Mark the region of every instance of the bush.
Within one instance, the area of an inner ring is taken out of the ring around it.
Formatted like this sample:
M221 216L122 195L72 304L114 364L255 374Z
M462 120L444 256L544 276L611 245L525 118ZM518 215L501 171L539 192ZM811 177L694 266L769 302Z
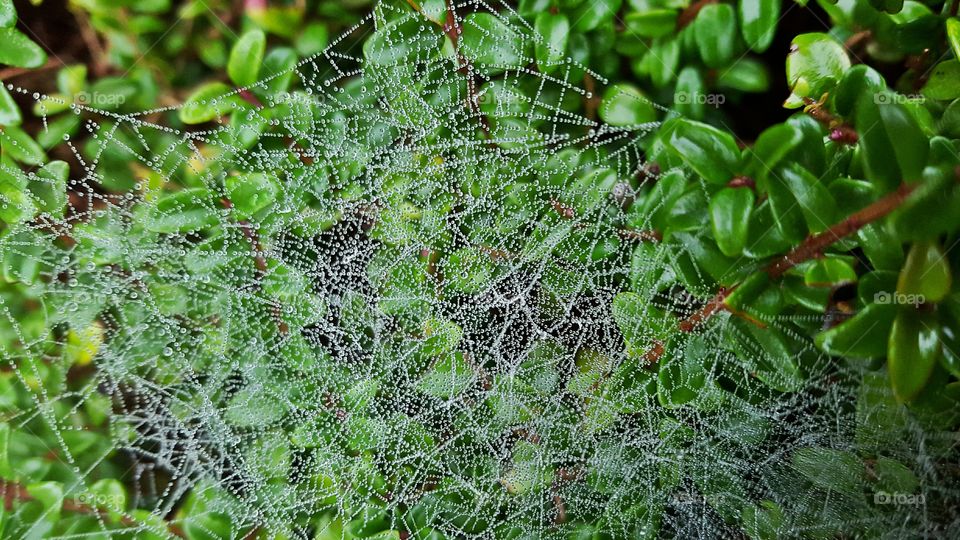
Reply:
M71 2L88 59L64 67L48 59L67 51L30 41L33 9L0 2L0 76L28 78L0 88L0 337L7 366L0 373L0 479L6 497L3 537L258 538L537 538L955 536L960 532L956 483L960 298L952 284L960 219L960 30L956 2L848 1L833 3L531 0L517 6L443 2L255 2L99 2ZM806 21L830 20L829 32Z

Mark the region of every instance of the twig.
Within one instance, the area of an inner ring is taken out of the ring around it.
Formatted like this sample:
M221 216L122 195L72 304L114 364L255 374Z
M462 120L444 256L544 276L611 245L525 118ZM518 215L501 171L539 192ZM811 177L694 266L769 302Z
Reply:
M909 184L903 183L896 190L850 216L821 233L809 237L800 245L781 258L775 261L766 269L771 278L781 277L786 271L800 263L820 255L824 249L839 240L857 231L867 225L887 215L899 207L916 188L916 184Z
M8 68L0 71L0 82L27 74L33 74L42 71L61 67L63 64L53 59L48 59L48 61L42 66L35 68Z
M767 274L774 279L781 277L791 268L803 262L821 255L824 249L836 242L856 232L865 226L886 216L898 208L916 188L916 184L903 183L896 190L834 225L822 233L808 237L803 243L769 265L766 270ZM725 300L740 284L727 288L723 288L699 310L688 317L679 324L679 329L683 332L690 333L719 311L729 311L764 327L764 323L757 321L748 315L733 309L726 305ZM656 341L643 357L648 363L657 362L665 350L662 343Z
M661 232L656 230L641 230L621 229L617 232L626 239L657 243L661 242L663 237Z
M77 20L81 36L89 49L91 54L91 61L94 75L98 78L103 77L109 72L109 65L105 62L106 53L95 32L92 28L89 20L81 10L75 9L72 13Z
M831 130L829 137L834 142L850 145L856 144L859 140L859 136L854 128L829 112L822 107L823 103L826 99L826 93L819 101L815 101L809 97L802 99L806 105L804 109L810 116L826 127Z

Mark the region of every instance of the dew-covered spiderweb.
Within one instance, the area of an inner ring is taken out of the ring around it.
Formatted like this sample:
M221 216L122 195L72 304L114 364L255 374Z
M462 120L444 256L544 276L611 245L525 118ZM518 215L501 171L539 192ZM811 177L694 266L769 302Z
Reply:
M68 176L68 213L13 221L0 239L5 281L19 288L1 299L0 325L16 345L4 353L5 385L29 388L30 402L5 405L7 421L17 429L53 434L58 464L73 475L62 496L77 496L102 477L119 477L133 492L119 523L100 517L102 536L352 538L384 530L400 531L397 538L567 538L716 537L831 536L840 529L870 536L955 535L957 487L938 462L956 446L954 434L923 431L892 398L885 380L863 364L828 358L805 338L822 317L748 309L749 317L718 313L690 333L676 327L717 292L713 279L679 279L706 218L689 215L690 230L662 242L647 232L663 203L658 187L686 170L653 171L644 160L659 122L612 128L569 104L595 104L607 81L572 58L560 58L548 75L532 67L531 47L540 39L508 6L465 1L446 15L443 1L412 8L387 1L323 52L250 86L177 107L121 115L71 104L82 130L58 146L77 164ZM920 471L919 485L904 487L924 499L914 506L878 504L867 481L884 458ZM4 173L44 190L58 187L42 167L15 169L4 162ZM3 193L5 216L36 203ZM63 372L58 387L36 383L49 369ZM170 118L208 115L209 122L186 127ZM106 435L107 444L85 444L91 430ZM93 427L77 424L79 411L101 422ZM14 534L45 536L28 524ZM11 85L19 97L47 98ZM35 452L24 442L9 451ZM493 39L507 29L516 40Z

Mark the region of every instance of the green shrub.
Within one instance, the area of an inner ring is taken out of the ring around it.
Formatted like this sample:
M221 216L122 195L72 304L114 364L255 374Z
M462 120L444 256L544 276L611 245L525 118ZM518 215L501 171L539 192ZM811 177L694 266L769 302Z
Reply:
M956 2L821 1L816 8L768 0L731 2L531 0L515 6L385 0L365 3L247 1L241 17L228 2L83 2L70 7L100 40L90 63L61 67L42 92L11 83L0 89L0 344L0 479L6 503L0 526L4 537L257 538L538 538L952 536L958 533L956 473L960 359L956 352L960 298L952 284L960 219L960 30ZM0 59L18 76L49 62L8 0L0 0ZM783 122L765 118L753 141L733 129L774 86L774 74L786 80ZM830 32L805 27L772 62L778 23L795 11L830 17Z

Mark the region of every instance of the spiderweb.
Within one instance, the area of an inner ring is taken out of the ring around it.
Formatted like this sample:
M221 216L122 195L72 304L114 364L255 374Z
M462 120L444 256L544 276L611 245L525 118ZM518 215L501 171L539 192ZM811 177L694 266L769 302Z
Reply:
M19 221L0 238L6 282L18 287L1 299L2 324L15 345L3 355L12 375L4 384L28 389L29 401L7 405L9 424L25 433L52 433L67 478L61 498L81 496L100 478L121 477L134 493L118 522L96 514L102 536L243 538L259 532L295 538L353 538L393 529L398 538L596 538L774 536L831 536L837 530L870 535L957 534L956 491L937 462L957 445L951 434L924 431L892 398L885 380L865 364L826 358L805 340L821 317L750 310L751 320L719 313L694 333L678 332L676 322L699 310L715 291L711 278L685 288L676 280L690 244L637 238L660 208L643 162L657 123L609 127L565 104L596 97L578 86L587 68L566 57L547 76L532 68L529 44L541 39L507 7L469 1L438 25L436 1L418 13L386 2L321 53L244 89L177 107L122 115L71 104L84 132L62 143L81 168L69 180L70 213ZM869 476L877 461L899 460L922 474L911 492L922 504L878 505ZM451 19L490 55L471 61L448 38ZM185 108L211 116L200 128L166 127L160 120ZM44 537L55 533L14 515L10 537ZM106 443L90 443L78 415L97 419ZM4 173L34 183L52 182L39 169L25 173L4 162ZM526 45L498 42L488 30L495 21ZM659 371L646 367L648 350L663 346ZM128 187L112 174L119 159L132 171ZM48 369L63 372L57 385L37 385ZM10 452L37 452L26 435ZM30 205L4 194L4 210ZM796 363L795 371L768 369L783 361Z

